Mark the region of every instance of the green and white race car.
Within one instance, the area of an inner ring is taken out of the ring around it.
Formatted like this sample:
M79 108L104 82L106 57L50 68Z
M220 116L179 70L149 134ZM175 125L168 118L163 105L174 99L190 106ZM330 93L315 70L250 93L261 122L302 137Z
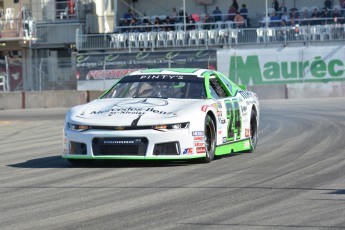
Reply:
M80 163L90 159L180 160L197 158L204 162L210 162L217 156L243 151L253 152L257 144L260 111L258 98L256 94L236 85L220 72L206 69L148 69L134 72L125 76L99 98L89 103L71 108L66 115L63 134L63 157L74 163Z

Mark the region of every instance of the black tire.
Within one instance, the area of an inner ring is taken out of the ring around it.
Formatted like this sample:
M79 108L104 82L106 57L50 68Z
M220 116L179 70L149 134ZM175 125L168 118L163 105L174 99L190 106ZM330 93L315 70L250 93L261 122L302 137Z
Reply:
M203 164L204 163L208 163L211 162L214 158L215 157L216 139L216 133L214 121L212 119L208 114L205 119L204 137L205 141L206 157L202 159Z
M250 125L250 149L245 152L253 153L255 150L257 144L258 136L258 130L257 119L257 115L255 111L256 110L252 110L251 114Z

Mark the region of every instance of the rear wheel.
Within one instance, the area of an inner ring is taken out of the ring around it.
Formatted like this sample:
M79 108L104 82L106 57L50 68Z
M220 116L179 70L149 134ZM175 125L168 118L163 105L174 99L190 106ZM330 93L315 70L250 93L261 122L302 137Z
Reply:
M205 144L206 156L203 160L204 163L208 163L212 161L213 160L215 155L216 141L216 134L214 121L212 119L208 114L205 119L205 127L204 136Z
M257 144L258 136L258 130L257 119L257 115L255 111L256 110L252 110L251 114L250 125L250 148L247 152L251 153L254 152L255 149Z

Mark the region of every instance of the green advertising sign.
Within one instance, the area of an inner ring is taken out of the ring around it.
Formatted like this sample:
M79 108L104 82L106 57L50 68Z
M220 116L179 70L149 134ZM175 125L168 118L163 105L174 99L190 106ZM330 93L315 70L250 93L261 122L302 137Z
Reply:
M257 50L251 53L248 51L225 52L221 53L217 56L218 62L218 71L228 73L231 80L239 84L246 85L280 84L299 83L318 82L345 81L345 56L344 47L332 48L327 49L328 53L323 48L291 49L281 52L274 50ZM227 55L227 61L225 57Z

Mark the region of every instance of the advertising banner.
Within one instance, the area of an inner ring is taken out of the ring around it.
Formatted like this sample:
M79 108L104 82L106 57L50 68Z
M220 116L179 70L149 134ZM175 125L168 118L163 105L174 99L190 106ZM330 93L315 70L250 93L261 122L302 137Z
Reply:
M227 75L233 81L239 84L246 85L284 84L297 83L322 82L345 81L345 46L329 46L325 47L294 47L271 49L273 48L249 50L223 50L218 52L217 57L217 69Z
M142 69L155 68L208 68L215 69L217 63L216 50L200 50L198 51L181 51L159 52L122 53L94 54L78 54L76 68L77 66L77 79L80 81L104 80L119 79L131 72Z

